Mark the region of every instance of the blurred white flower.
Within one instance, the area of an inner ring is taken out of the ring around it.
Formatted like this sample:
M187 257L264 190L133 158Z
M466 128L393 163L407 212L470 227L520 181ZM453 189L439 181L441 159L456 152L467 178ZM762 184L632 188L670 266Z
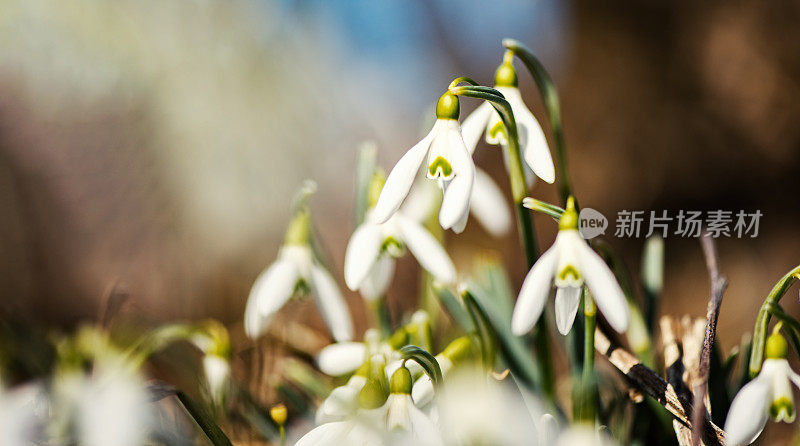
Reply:
M75 430L79 444L87 446L103 446L112 444L119 446L140 446L147 440L153 421L153 407L150 402L149 395L140 377L125 366L95 364L95 370L91 375L85 376L76 374L64 377L59 390L62 398L66 398L61 407L64 411L70 407L74 409Z
M202 361L204 373L211 397L218 403L222 401L225 395L227 394L226 389L229 383L230 373L230 365L227 359L217 355L211 354L205 354Z
M499 446L528 446L536 443L538 437L534 421L519 393L505 385L487 377L486 373L475 368L462 368L451 374L436 401L438 421L446 445L489 444Z
M374 212L369 212L364 222L354 232L347 246L344 269L346 285L352 290L360 290L366 299L372 300L383 297L394 272L394 259L403 255L406 246L422 266L443 284L451 284L455 279L456 272L453 263L440 243L420 223L404 215L401 210L393 214L385 223L378 223L374 217ZM365 290L365 282L369 282Z
M43 427L41 414L38 413L40 406L47 404L46 396L40 386L36 384L29 384L11 389L0 389L0 445L7 446L26 446L35 442Z
M475 169L472 159L464 144L458 119L459 109L458 97L446 92L439 100L437 107L437 120L429 134L409 150L398 162L390 173L382 190L374 211L374 218L377 223L384 223L396 212L406 197L423 162L427 158L426 174L429 179L436 180L444 194L439 216L439 222L442 227L460 233L466 225L474 181Z
M539 124L522 99L517 83L516 73L510 60L506 60L500 66L495 75L495 89L502 93L511 106L518 129L521 153L527 165L535 174L548 183L553 183L555 179L555 172L553 163L545 136ZM486 142L490 144L507 146L507 135L500 116L489 102L484 102L465 119L462 126L463 139L469 152L473 153L481 135L485 133L486 137ZM533 176L525 172L529 186L533 181Z
M249 337L256 338L264 333L276 312L294 295L299 291L308 292L312 295L324 321L337 341L346 341L352 339L353 327L348 308L336 282L327 270L316 261L310 244L311 230L310 216L307 210L301 209L297 213L287 229L286 242L279 252L277 260L261 273L256 280L250 292L245 312L245 331Z
M334 388L328 397L324 400L317 410L315 420L317 425L339 421L346 419L354 414L358 408L358 394L367 382L366 377L360 374L354 374L345 385Z
M775 421L793 422L796 414L791 384L800 387L800 376L792 371L786 358L788 347L784 338L778 333L774 333L768 338L765 352L766 358L758 376L741 388L732 403L725 422L726 441L732 445L741 445L753 443L764 429L767 419L771 417Z
M534 325L543 311L553 280L557 288L555 308L557 326L560 333L565 334L569 332L578 310L581 296L581 289L585 282L595 299L597 306L614 329L619 332L626 330L628 323L628 307L623 293L612 272L602 259L588 245L578 231L578 215L574 208L574 203L571 198L566 209L559 222L559 231L553 246L544 253L533 266L524 280L512 317L512 331L518 335L526 334Z

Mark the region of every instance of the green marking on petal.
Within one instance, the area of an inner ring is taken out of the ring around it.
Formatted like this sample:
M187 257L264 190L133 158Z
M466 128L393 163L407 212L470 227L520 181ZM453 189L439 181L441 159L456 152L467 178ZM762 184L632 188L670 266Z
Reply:
M770 417L775 421L782 421L791 422L795 417L793 401L786 397L780 397L772 402L769 409Z
M582 280L579 271L572 265L567 265L559 272L558 277L559 281L566 281L568 277L571 277L573 282L574 281L576 282Z
M400 257L405 253L405 245L399 240L391 236L386 238L381 246L381 251L385 252L395 258Z
M437 177L437 172L446 179L451 176L453 172L452 166L446 159L441 156L437 156L432 163L429 164L428 168L428 172L431 177Z
M507 135L505 127L502 121L497 121L488 131L489 137L497 139L500 135L503 139L507 139Z

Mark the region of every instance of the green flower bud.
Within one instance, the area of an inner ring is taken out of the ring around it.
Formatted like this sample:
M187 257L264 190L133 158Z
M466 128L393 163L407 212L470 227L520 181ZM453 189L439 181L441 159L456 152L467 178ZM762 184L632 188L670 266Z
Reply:
M460 105L458 97L446 91L438 100L436 108L436 113L437 119L451 119L458 120L460 113Z
M516 72L510 60L509 61L505 61L496 69L494 80L495 87L518 87L518 80Z
M449 359L454 364L470 357L473 352L473 344L469 336L463 336L454 340L443 350L442 355Z
M393 349L397 350L404 346L408 343L408 338L409 338L407 330L403 326L397 330L388 338L387 342Z
M410 371L404 366L402 366L392 374L390 382L390 392L396 394L410 394L412 387L412 379Z
M559 220L559 230L577 230L579 226L579 216L575 208L574 199L573 197L569 197L567 202L567 206L564 213L562 215Z
M368 187L367 193L367 197L368 207L371 208L376 206L379 197L386 180L386 176L382 169L376 169L372 177Z
M358 398L359 406L364 409L375 409L381 407L385 402L388 397L388 393L384 387L380 383L373 379L368 379L367 383L364 386L359 393Z
M765 352L766 359L785 359L788 354L788 344L784 337L778 332L774 332L767 338Z
M303 208L298 210L289 224L286 231L285 240L285 245L299 245L304 246L309 244L311 236L311 220L310 213L307 208Z

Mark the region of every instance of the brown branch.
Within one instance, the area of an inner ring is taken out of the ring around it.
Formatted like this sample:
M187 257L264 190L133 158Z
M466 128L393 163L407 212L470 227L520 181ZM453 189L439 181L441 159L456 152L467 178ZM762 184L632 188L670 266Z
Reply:
M635 356L611 342L599 328L595 332L595 349L603 355L637 387L642 391L657 401L675 417L676 421L688 427L693 426L688 415L692 413L692 402L686 396L682 396L677 393L673 386L665 381L656 372L642 364ZM705 443L710 446L724 445L724 431L706 418L702 423L702 430Z
M719 271L717 250L713 239L706 231L700 239L710 280L710 297L707 309L706 327L701 354L697 380L694 384L694 397L693 402L692 425L696 426L707 415L703 402L706 396L709 371L711 350L715 341L716 329L722 298L728 284L727 280ZM692 446L699 446L701 439L700 433L695 429L692 436Z

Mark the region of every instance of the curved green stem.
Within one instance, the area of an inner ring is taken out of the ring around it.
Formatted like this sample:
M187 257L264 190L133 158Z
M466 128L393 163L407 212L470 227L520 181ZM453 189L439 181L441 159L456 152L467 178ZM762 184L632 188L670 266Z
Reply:
M511 106L501 93L488 87L465 86L454 86L448 89L452 94L486 100L490 103L500 115L507 132L508 140L509 177L513 199L516 206L520 235L526 254L528 268L532 267L538 258L539 253L531 214L525 209L523 202L527 194L527 189L516 123ZM546 319L543 315L535 326L533 334L535 347L537 351L542 390L545 395L552 400L555 396L555 379L548 333L546 326Z
M770 292L761 307L758 314L753 333L753 340L749 365L750 378L755 377L760 372L763 361L765 344L767 336L767 332L770 318L773 312L773 308L778 305L779 301L794 281L798 279L797 275L800 274L800 266L797 266L782 277Z
M553 134L558 165L557 164L559 187L562 201L565 205L569 196L573 195L572 186L569 175L562 124L560 102L555 85L551 77L542 64L526 46L514 39L503 39L503 46L517 56L524 64L532 76L541 94L548 116Z

